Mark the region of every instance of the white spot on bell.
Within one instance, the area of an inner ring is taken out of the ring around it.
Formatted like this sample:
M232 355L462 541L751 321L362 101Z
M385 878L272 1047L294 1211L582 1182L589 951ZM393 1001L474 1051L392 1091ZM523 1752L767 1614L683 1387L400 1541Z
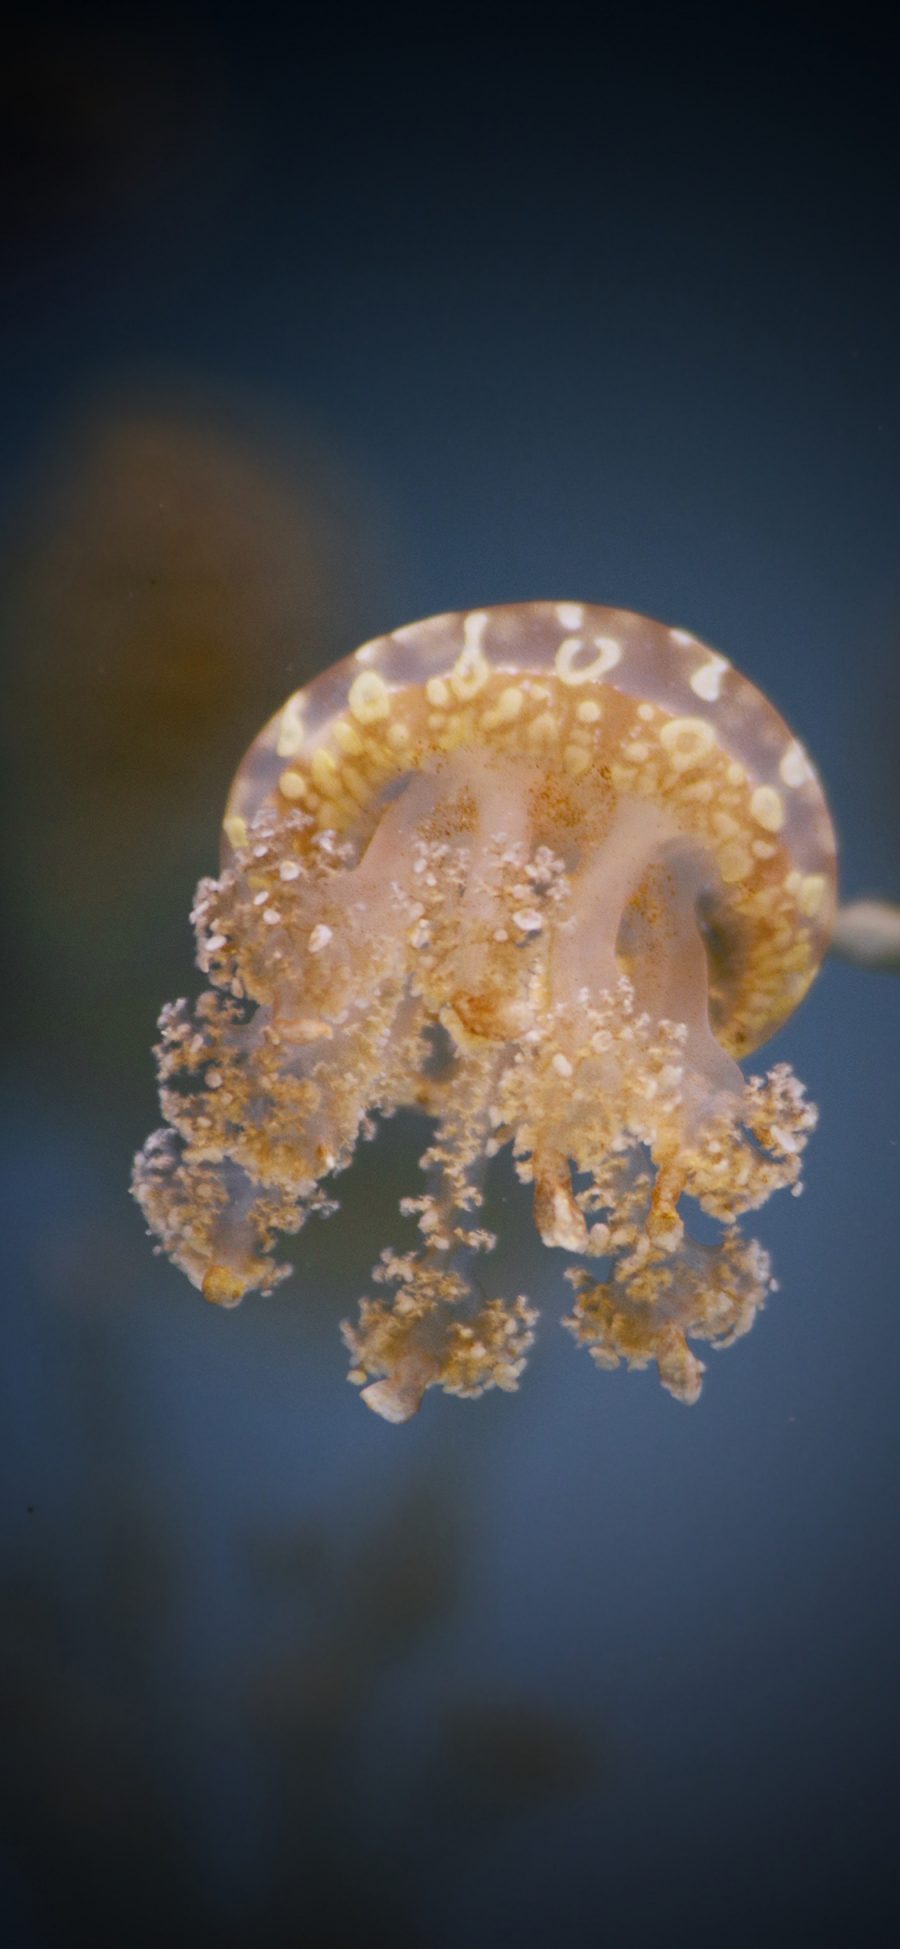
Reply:
M709 659L695 670L689 680L692 692L706 702L714 702L718 700L724 675L729 667L726 659L714 653Z
M794 740L783 755L779 767L780 776L784 784L791 788L795 788L812 780L814 775L811 763L800 741Z

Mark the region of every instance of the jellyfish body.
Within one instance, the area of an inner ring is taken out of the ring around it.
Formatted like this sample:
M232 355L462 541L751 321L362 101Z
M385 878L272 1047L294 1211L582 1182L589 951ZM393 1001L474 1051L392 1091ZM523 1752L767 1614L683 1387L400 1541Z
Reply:
M287 1275L272 1255L276 1236L335 1206L328 1186L381 1115L412 1105L434 1118L421 1189L400 1206L418 1225L418 1248L383 1251L373 1277L380 1291L343 1330L366 1402L389 1420L406 1420L433 1384L464 1397L516 1385L534 1334L535 1312L526 1298L486 1297L480 1259L497 1241L479 1222L487 1164L507 1144L532 1192L541 1239L570 1255L575 1304L566 1324L601 1367L657 1365L664 1386L685 1402L697 1399L703 1369L689 1338L725 1345L747 1330L772 1284L766 1253L738 1232L736 1219L782 1185L798 1187L801 1155L815 1115L787 1064L746 1082L737 1064L779 1027L808 990L828 941L835 900L835 844L825 800L809 758L764 696L694 636L626 612L577 604L531 604L436 617L371 642L289 699L247 752L227 801L221 877L200 883L194 912L200 965L212 984L193 1010L181 1002L164 1011L159 1058L166 1129L153 1135L136 1161L134 1189L153 1233L209 1300L227 1306ZM679 1206L687 1195L723 1226L717 1247L688 1239Z

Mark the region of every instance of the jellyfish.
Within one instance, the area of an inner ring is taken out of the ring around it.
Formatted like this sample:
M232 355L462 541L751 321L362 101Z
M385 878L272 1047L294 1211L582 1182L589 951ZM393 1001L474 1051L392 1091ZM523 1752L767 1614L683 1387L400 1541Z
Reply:
M799 1192L802 1154L817 1114L786 1062L747 1080L738 1065L780 1027L808 990L827 945L835 906L835 842L824 795L808 755L763 694L696 636L629 612L571 602L533 603L437 616L371 641L289 698L245 754L226 803L221 874L200 882L192 915L206 992L164 1009L157 1053L165 1128L151 1136L135 1162L133 1188L152 1235L210 1303L231 1308L253 1289L268 1294L291 1270L275 1258L276 1238L337 1209L333 1181L382 1121L406 1106L431 1119L419 1182L400 1203L406 1242L384 1244L357 1317L342 1328L363 1400L389 1422L408 1420L432 1386L464 1398L516 1387L535 1335L536 1311L527 1295L496 1293L488 1274L497 1237L484 1222L485 1181L499 1152L509 1149L544 1245L564 1255L573 1304L564 1323L601 1369L656 1367L664 1387L683 1403L698 1399L704 1367L691 1341L724 1348L746 1332L775 1283L763 1246L742 1236L737 1220L783 1186ZM686 1199L716 1223L690 1236Z

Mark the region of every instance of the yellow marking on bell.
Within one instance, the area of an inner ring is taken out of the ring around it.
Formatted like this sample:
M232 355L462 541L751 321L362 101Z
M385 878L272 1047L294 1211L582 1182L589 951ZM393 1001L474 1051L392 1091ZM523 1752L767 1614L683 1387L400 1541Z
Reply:
M342 767L340 775L344 788L356 801L360 806L367 805L372 796L369 784L357 767L348 763Z
M738 840L730 839L717 853L717 861L721 877L725 884L734 884L746 877L751 870L752 864L751 856L746 847Z
M426 700L434 707L438 709L446 708L451 703L451 694L449 686L442 677L433 677L427 680L425 687Z
M801 911L807 918L815 918L823 906L827 893L827 880L823 874L810 874L803 876L799 892L799 903Z
M223 829L231 845L237 849L243 848L247 842L247 826L246 821L241 815L228 815L223 822Z
M585 682L596 681L619 663L622 654L621 647L615 639L607 636L595 636L590 647L582 636L573 635L564 639L558 647L555 658L556 674L562 682L572 686L579 686ZM593 649L593 655L589 655L587 661L578 661L589 647Z
M367 743L364 756L360 760L360 765L373 780L379 781L390 774L394 770L393 758L377 745L372 743Z
M362 671L351 686L348 701L352 715L360 722L368 724L382 719L390 715L390 694L387 685L376 671Z
M579 631L583 625L584 617L584 608L582 604L566 603L557 604L556 614L564 629L570 633Z
M333 735L336 743L344 754L352 757L360 755L364 748L363 741L356 729L345 717L337 720L333 727Z
M507 686L499 695L494 706L486 710L481 720L482 728L487 732L515 721L520 715L524 702L523 692L516 686Z
M541 744L553 742L558 736L560 728L559 721L551 711L544 711L534 718L528 727L527 736L530 744Z
M462 701L468 701L482 689L490 676L490 667L480 648L477 634L469 635L468 626L478 620L474 615L466 618L466 643L451 670L449 679L451 687L457 698Z
M307 788L305 778L295 770L287 769L281 775L279 782L279 789L283 796L292 801L302 800L306 795Z
M711 726L704 719L685 717L669 720L661 726L659 734L660 741L674 769L679 771L688 769L701 762L715 745L715 734Z
M654 766L644 766L638 771L635 782L635 788L641 796L654 796L659 788L659 781L658 768Z
M443 729L437 741L442 749L449 750L457 748L463 742L467 728L467 715L460 713L455 713L441 720Z
M575 777L582 776L591 766L591 752L582 745L571 743L565 747L563 754L563 767L570 776Z
M785 812L784 803L779 793L772 786L762 785L755 789L750 799L750 809L753 819L766 830L772 832L779 832L784 824Z
M293 693L284 706L279 716L276 744L277 757L284 758L294 757L301 750L305 735L303 722L305 706L302 693Z
M391 724L387 732L387 743L395 752L407 748L411 742L411 734L408 727L400 721Z
M342 789L339 769L333 755L323 747L319 747L312 753L311 764L311 774L314 782L321 792L330 797L339 797Z
M602 706L597 700L590 698L578 702L576 709L576 716L579 722L586 725L596 724L602 716Z

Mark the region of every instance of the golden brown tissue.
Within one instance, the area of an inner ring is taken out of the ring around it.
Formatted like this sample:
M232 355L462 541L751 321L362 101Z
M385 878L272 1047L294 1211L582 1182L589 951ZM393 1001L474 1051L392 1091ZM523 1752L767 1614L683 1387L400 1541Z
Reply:
M134 1190L153 1235L209 1301L228 1307L288 1275L273 1254L278 1233L296 1233L311 1212L335 1210L331 1182L381 1116L412 1105L434 1120L421 1182L400 1205L421 1235L415 1250L383 1249L357 1320L342 1329L364 1400L390 1422L408 1419L432 1385L465 1397L516 1386L534 1338L536 1312L525 1295L487 1297L484 1258L498 1241L481 1222L486 1169L505 1145L533 1192L535 1224L544 1243L568 1254L574 1303L565 1324L601 1368L657 1366L663 1385L684 1402L697 1400L704 1368L689 1341L725 1346L748 1330L773 1283L767 1254L735 1222L783 1185L800 1190L801 1157L816 1114L787 1063L747 1081L737 1065L777 1029L805 995L827 945L835 906L835 841L822 789L807 754L763 695L696 637L628 612L573 603L532 603L435 617L373 641L291 697L246 753L227 801L221 876L200 882L194 910L198 964L211 983L194 1007L181 1000L163 1011L158 1057L165 1128L151 1136L135 1163ZM679 1205L687 1195L724 1228L716 1247L689 1238Z

